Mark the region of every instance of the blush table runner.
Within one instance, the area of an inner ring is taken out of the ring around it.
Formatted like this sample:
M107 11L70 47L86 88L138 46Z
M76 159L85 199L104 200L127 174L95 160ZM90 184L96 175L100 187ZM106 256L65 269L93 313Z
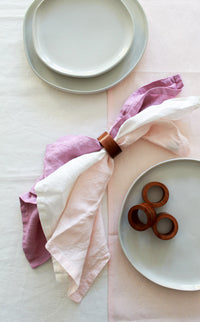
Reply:
M126 193L131 184L144 170L157 163L164 160L174 158L174 155L163 149L142 140L140 140L122 154L118 156L115 161L115 170L108 186L108 202L109 224L109 248L111 255L108 274L109 292L109 321L142 321L147 320L154 321L166 321L175 319L191 321L191 317L197 319L200 315L200 310L199 306L200 296L200 292L184 292L172 290L159 286L148 280L135 270L128 261L123 252L119 243L118 228L121 206ZM200 130L195 126L197 130L193 132L190 138L191 150L189 156L197 158L200 158L200 152L196 148L196 139L200 139ZM200 114L198 110L191 118L192 124L196 122L196 117L200 118Z
M125 195L133 181L145 170L157 163L175 157L172 153L141 139L115 159L115 171L108 185L109 238L109 247L111 254L108 273L108 300L109 322L165 322L200 321L200 292L188 292L172 290L157 285L147 279L134 269L125 256L119 243L118 230L120 211ZM198 57L199 45L194 40L200 33L197 16L200 11L200 3L196 1L174 1L160 2L153 0L142 0L141 3L148 14L150 39L143 61L136 69L124 82L108 92L108 118L109 126L112 125L120 107L120 103L130 91L132 85L140 86L144 79L157 77L161 73L179 69L185 86L180 96L184 96L190 94L194 95L198 93L200 81L200 62ZM192 115L179 121L179 125L190 141L190 150L189 157L200 159L200 111L195 111ZM186 37L188 54L182 51L185 46ZM164 61L160 57L163 53ZM164 53L170 52L169 56ZM159 24L154 23L159 20Z

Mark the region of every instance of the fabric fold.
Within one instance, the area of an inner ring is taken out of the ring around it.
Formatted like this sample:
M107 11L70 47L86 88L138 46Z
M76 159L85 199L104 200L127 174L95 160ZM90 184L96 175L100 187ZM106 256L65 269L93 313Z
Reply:
M160 104L165 100L173 98L181 91L183 87L183 83L181 78L179 74L173 76L169 78L159 80L146 85L146 86L139 88L135 93L131 94L124 104L115 122L110 131L111 136L115 137L121 125L128 119L132 117L146 108L152 105L156 105Z
M37 195L37 203L42 226L48 240L46 247L50 253L66 271L72 280L70 288L68 292L70 298L79 302L88 290L88 287L92 284L93 280L92 278L85 288L85 281L83 277L94 273L92 267L95 266L95 272L94 276L100 272L109 259L109 252L103 253L98 260L98 264L96 267L96 256L93 256L93 250L97 251L106 245L105 233L98 226L95 232L95 219L99 213L99 207L108 182L112 174L114 166L114 161L103 148L100 152L94 152L80 156L68 162L46 178L37 183L35 187ZM200 106L200 97L191 96L191 97L172 99L167 100L160 104L151 106L125 121L121 126L115 138L122 150L144 136L147 139L153 137L152 131L158 123L161 126L164 121L169 131L172 121L180 118L187 113L192 111ZM173 152L178 154L188 150L188 142L176 127L172 126L172 135L167 131L160 134L155 141L155 135L153 142ZM99 238L92 244L92 238L99 233ZM77 290L81 290L76 296ZM175 138L175 144L172 143Z
M32 268L34 268L46 262L51 256L45 247L47 241L40 222L37 206L37 195L35 191L35 184L39 181L47 177L62 165L73 159L85 154L101 150L101 147L97 139L78 135L80 136L66 136L61 138L54 143L47 146L44 161L44 169L42 175L28 192L20 196L20 203L23 225L23 250ZM155 81L140 88L130 95L123 105L118 117L110 130L110 134L114 137L123 123L129 118L135 115L153 104L160 104L165 100L174 97L179 94L183 87L183 83L180 75L174 75L174 76ZM153 141L153 137L151 134L151 138ZM150 141L150 134L148 138ZM97 133L98 136L101 133Z

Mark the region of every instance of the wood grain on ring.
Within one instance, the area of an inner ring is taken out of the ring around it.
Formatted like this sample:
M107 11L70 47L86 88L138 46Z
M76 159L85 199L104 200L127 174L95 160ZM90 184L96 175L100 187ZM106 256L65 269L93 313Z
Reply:
M152 227L153 231L157 237L163 240L167 240L171 239L177 234L178 230L178 223L176 219L171 215L165 212L158 214L156 220L153 225ZM157 226L158 222L163 219L165 219L165 218L169 219L171 221L172 225L172 229L168 232L164 234L159 232Z
M108 132L105 132L102 134L97 138L101 145L105 148L109 155L113 158L117 156L118 154L122 152L121 148L119 146L116 142Z
M153 207L150 205L146 203L143 203L135 205L129 209L128 216L128 221L132 228L139 231L143 231L147 229L152 226L156 219L156 213ZM147 218L147 223L142 223L139 218L138 213L139 210L143 211L145 214Z
M148 203L152 206L157 208L162 206L168 201L169 197L169 193L168 189L163 183L157 182L149 182L149 183L145 185L143 189L142 194L144 201ZM161 188L163 193L163 197L159 200L155 202L150 201L148 198L148 191L153 187L159 187Z

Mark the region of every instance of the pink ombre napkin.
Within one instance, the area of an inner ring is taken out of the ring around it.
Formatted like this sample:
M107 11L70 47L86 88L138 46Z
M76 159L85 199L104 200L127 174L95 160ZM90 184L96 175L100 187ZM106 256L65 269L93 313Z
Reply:
M47 177L36 184L35 189L37 196L37 203L41 224L47 240L46 248L60 267L60 275L63 271L68 274L70 283L68 290L68 296L76 302L80 302L99 273L108 261L110 257L101 217L100 209L101 201L106 190L109 181L113 173L115 162L103 148L102 150L82 155L71 160L57 169ZM169 99L157 105L152 105L132 117L128 118L119 128L114 139L123 151L142 138L166 149L177 155L185 155L188 151L189 146L188 141L183 135L174 121L178 120L185 115L200 107L200 97L194 96L189 97ZM134 159L134 167L138 166Z
M164 100L175 97L181 91L183 84L180 75L177 75L170 77L153 82L140 88L130 95L123 105L122 102L122 108L109 133L114 137L118 131L120 126L129 118L153 104L161 104ZM30 191L20 196L20 201L23 224L23 250L32 268L34 268L44 263L51 257L45 246L47 241L42 229L37 208L37 197L34 184ZM49 144L46 149L44 161L44 171L38 181L42 180L61 166L71 160L83 154L99 151L101 147L97 139L87 137L79 135L81 136L66 136L61 138L53 144ZM152 135L150 140L153 140ZM97 133L98 136L101 133Z

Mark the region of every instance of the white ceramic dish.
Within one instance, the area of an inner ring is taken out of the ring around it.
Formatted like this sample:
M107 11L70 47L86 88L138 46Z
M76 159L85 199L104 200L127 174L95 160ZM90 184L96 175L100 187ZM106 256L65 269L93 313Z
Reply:
M36 52L43 62L52 69L62 74L74 77L93 77L108 71L121 61L127 53L131 46L133 40L134 30L133 22L128 10L121 0L116 0L43 0L36 9L33 16L33 41Z
M131 14L134 24L134 38L130 49L122 61L109 71L97 77L81 78L70 77L57 73L45 65L36 53L33 43L32 34L32 22L35 11L41 0L35 0L28 9L25 16L23 26L24 42L24 46L27 59L34 73L41 79L50 85L58 89L69 92L78 94L96 93L107 89L115 85L124 79L134 68L141 58L146 47L148 36L148 31L146 18L143 9L136 0L124 0L124 3Z
M200 161L189 159L174 159L160 163L146 171L134 182L128 192L123 205L119 226L119 235L122 248L126 256L132 265L142 274L150 280L165 287L180 290L191 291L200 290L200 215L199 211L200 207ZM130 227L127 217L128 209L133 205L142 201L141 192L145 184L151 181L159 181L163 183L168 187L170 196L166 205L156 211L162 210L171 213L178 220L179 228L177 235L172 239L167 241L158 239L153 233L151 228L143 232L136 231Z

